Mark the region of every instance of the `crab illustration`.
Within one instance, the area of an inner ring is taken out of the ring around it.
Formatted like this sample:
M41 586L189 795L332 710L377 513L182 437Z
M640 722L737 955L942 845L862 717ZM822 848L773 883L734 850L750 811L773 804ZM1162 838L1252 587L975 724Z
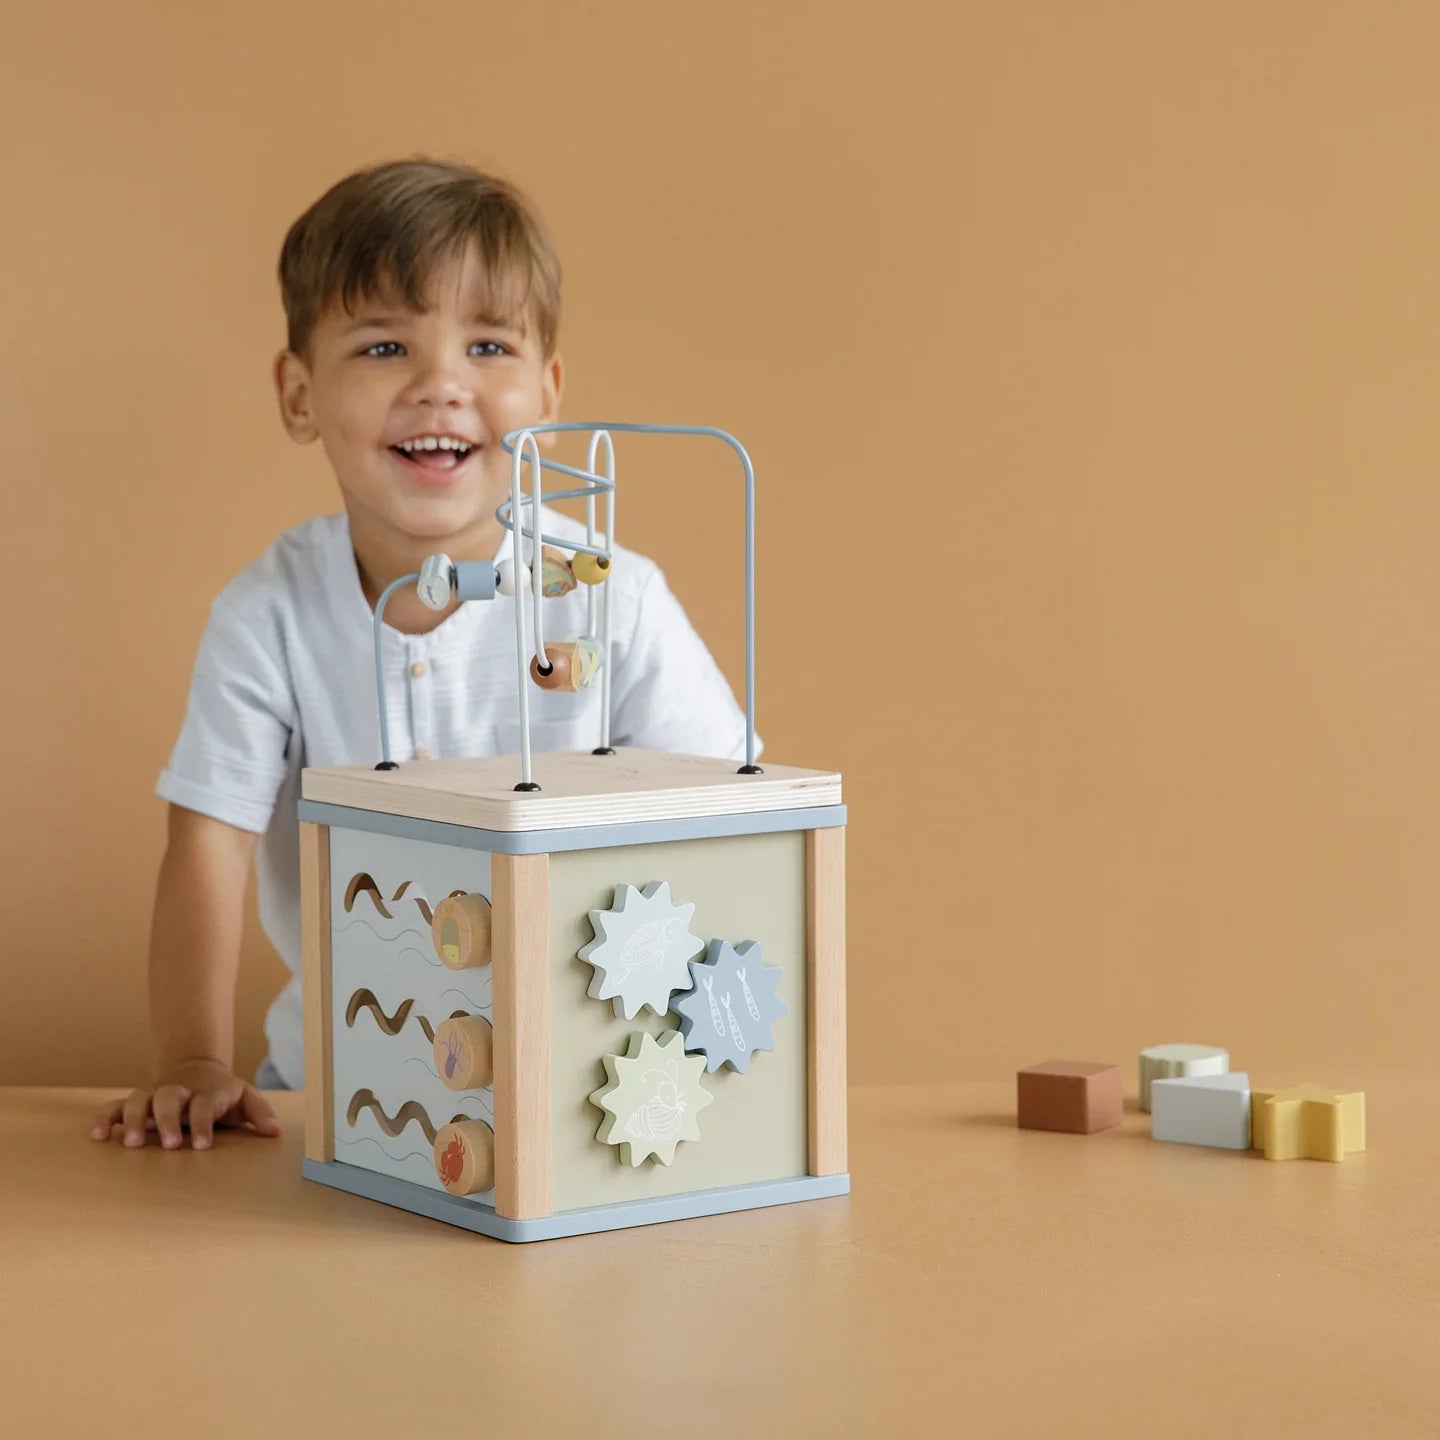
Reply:
M465 1152L462 1139L457 1135L450 1142L439 1158L437 1169L442 1182L449 1186L459 1182L465 1161Z

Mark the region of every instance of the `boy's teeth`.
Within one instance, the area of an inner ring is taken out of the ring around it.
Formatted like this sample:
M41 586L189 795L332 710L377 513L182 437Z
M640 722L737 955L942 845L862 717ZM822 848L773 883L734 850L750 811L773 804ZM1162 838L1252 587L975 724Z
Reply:
M446 450L459 452L463 451L467 452L471 447L465 442L449 437L427 436L399 443L398 447L408 454L420 451Z

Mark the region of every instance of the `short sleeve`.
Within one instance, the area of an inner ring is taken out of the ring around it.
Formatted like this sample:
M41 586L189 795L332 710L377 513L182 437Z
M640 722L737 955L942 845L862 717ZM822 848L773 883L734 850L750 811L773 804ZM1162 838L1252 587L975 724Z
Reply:
M296 712L293 692L280 658L267 648L235 608L220 598L214 602L200 642L181 731L169 761L156 786L156 794L176 804L249 831L263 832L268 826L278 792L288 772Z
M612 737L616 745L739 760L745 759L745 717L725 678L658 567L646 579L637 597L635 623L627 646L616 659L612 680Z

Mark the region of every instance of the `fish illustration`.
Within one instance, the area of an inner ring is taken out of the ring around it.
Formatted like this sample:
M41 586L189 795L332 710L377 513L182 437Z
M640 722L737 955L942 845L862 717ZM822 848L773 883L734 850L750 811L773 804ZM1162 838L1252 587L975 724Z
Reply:
M713 1025L717 1035L723 1038L726 1030L717 1004L714 995L714 977L706 975L703 980L709 1003L709 1007Z
M730 995L727 993L720 998L728 1019L729 1027L733 1041L738 1051L744 1053L748 1048L745 1038L732 1010Z
M752 1019L758 1022L761 1018L759 1008L746 979L746 968L737 968L736 973L742 987L744 1001Z

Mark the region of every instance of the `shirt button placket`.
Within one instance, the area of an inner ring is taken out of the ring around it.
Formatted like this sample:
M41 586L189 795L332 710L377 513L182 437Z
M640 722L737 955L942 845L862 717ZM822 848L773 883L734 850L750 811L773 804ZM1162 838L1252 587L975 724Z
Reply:
M434 707L430 665L426 659L412 651L412 659L409 666L412 725L417 759L430 759L435 757Z

